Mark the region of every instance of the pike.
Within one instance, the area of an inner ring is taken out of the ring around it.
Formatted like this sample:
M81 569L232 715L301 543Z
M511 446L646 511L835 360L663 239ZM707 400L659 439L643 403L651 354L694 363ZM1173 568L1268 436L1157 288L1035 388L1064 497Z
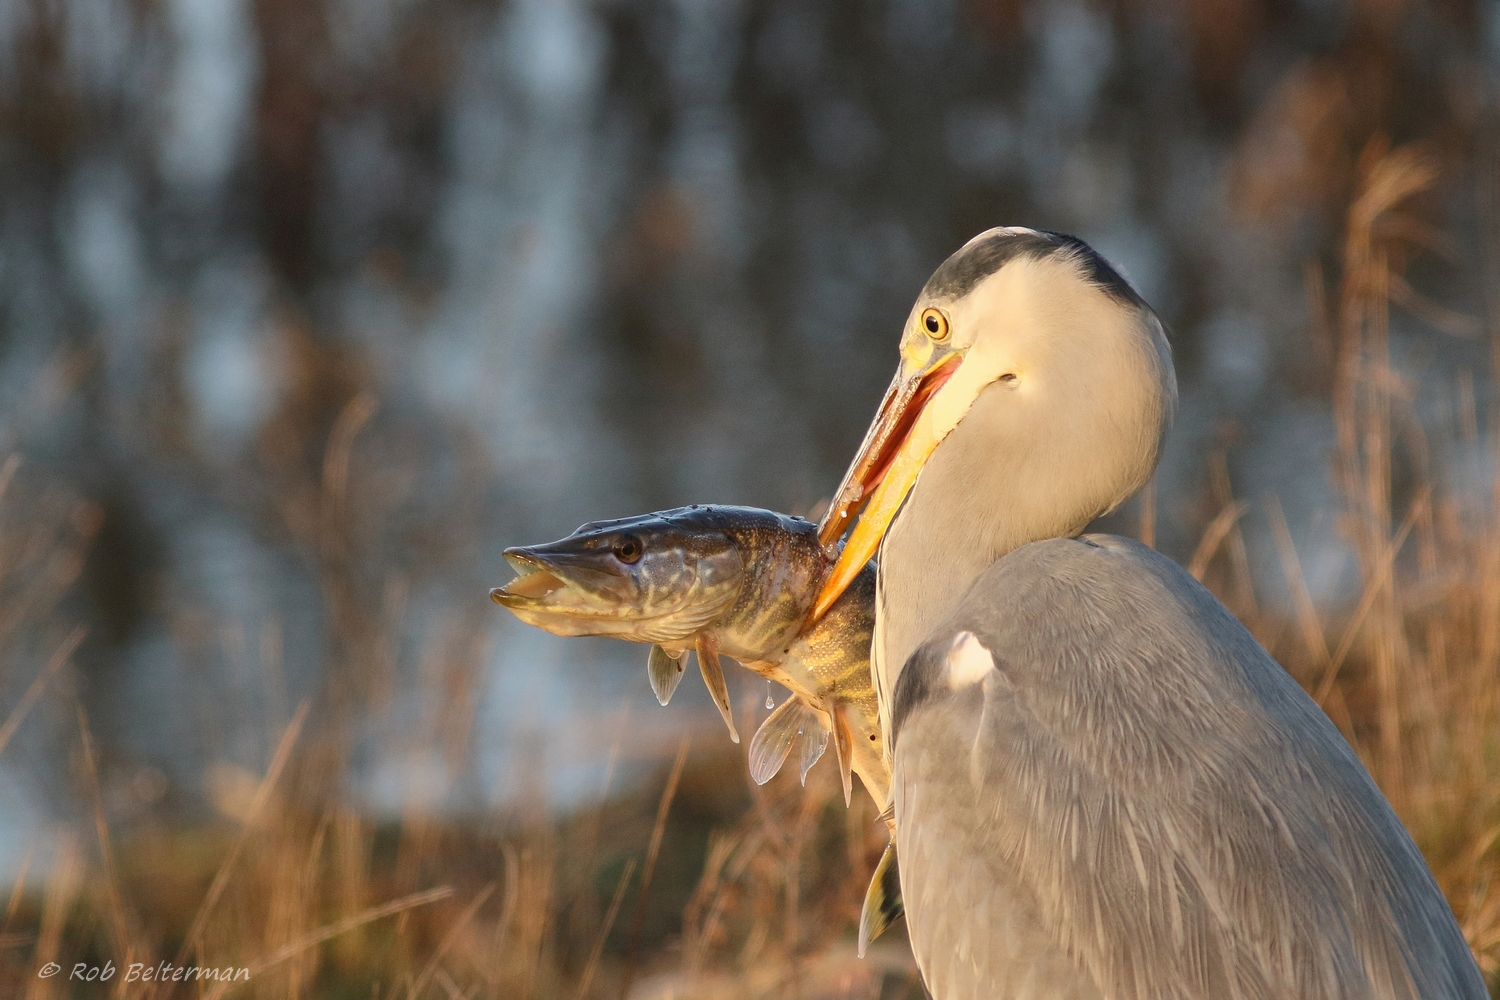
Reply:
M829 610L809 628L814 600L835 559L819 542L816 526L807 521L756 508L696 505L621 519L587 523L560 541L505 550L504 555L520 576L490 595L524 622L561 636L608 636L649 644L647 675L661 705L666 706L681 679L690 648L735 743L739 741L719 657L721 652L793 693L759 727L749 744L749 770L757 784L769 781L796 749L802 782L833 736L847 805L851 799L853 770L882 809L881 818L893 829L890 782L869 658L874 623L875 571L867 564ZM861 910L858 955L903 912L893 838L876 868Z
M874 566L866 566L839 601L804 634L816 595L833 561L819 541L815 524L755 507L697 505L620 519L587 523L560 541L506 549L504 556L520 576L490 595L524 622L561 636L609 636L652 645L647 658L648 677L661 705L667 705L683 674L687 650L693 650L702 676L735 742L740 742L719 657L724 654L792 693L752 735L748 754L751 776L760 784L770 780L796 750L802 781L833 739L847 805L855 772L880 807L887 804L890 783L869 663L875 591Z

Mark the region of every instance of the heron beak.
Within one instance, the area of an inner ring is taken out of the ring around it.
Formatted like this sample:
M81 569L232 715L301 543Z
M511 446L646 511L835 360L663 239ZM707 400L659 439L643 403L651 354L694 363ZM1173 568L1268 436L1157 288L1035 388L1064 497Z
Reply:
M951 353L909 373L904 364L886 394L860 448L820 526L820 542L831 547L856 515L861 516L823 585L811 616L814 622L828 610L877 551L880 541L916 480L922 466L950 427L937 427L930 418L927 403L957 371L965 356Z

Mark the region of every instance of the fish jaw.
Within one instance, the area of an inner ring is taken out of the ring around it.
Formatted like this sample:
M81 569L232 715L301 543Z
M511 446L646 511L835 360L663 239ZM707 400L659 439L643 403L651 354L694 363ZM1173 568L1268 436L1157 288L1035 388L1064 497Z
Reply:
M546 562L522 550L506 550L505 558L519 574L513 581L490 591L491 600L514 613L523 622L560 636L618 635L627 633L643 624L630 615L628 607L582 588Z
M591 555L557 550L561 542L542 546L505 549L504 556L519 575L508 584L490 591L490 597L525 623L562 637L603 636L665 645L672 649L691 644L695 634L733 599L734 593L707 592L695 577L692 585L678 589L674 599L657 608L649 608L621 579L595 569Z

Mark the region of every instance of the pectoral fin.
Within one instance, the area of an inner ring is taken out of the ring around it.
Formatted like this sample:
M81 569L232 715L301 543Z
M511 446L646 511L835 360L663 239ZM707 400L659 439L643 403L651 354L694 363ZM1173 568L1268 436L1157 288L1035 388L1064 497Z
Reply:
M659 645L653 644L648 655L647 669L652 689L662 706L667 706L683 675L684 670L685 650L675 658Z
M895 846L893 840L887 846L876 868L866 894L861 914L858 941L858 956L863 958L870 943L879 937L904 911L901 893Z
M834 702L830 710L836 754L840 771L846 808L852 803L852 737L842 702Z
M733 742L739 743L740 739L735 725L727 686L716 650L716 644L711 636L701 635L697 640L695 649L700 670L706 685L728 728Z
M777 774L799 740L809 739L809 732L822 731L823 727L818 713L796 697L791 697L768 716L752 737L749 746L749 766L752 777L759 784L764 784Z

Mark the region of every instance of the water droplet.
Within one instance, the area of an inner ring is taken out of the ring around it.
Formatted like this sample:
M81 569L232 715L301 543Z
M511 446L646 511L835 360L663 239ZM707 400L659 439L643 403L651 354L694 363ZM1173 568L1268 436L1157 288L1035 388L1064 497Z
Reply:
M771 683L768 679L767 686L767 693L765 703L765 707L769 710L774 709L775 705L771 688Z

